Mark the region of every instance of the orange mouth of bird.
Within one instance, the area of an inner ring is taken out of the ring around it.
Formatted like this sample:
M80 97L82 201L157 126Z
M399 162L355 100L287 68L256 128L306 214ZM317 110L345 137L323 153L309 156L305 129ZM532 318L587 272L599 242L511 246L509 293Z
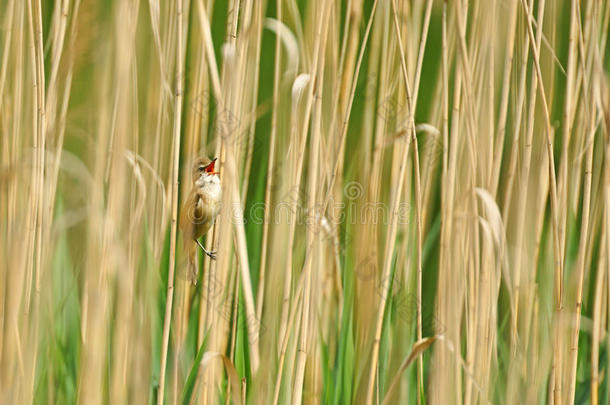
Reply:
M218 158L214 158L209 165L205 167L205 170L206 174L215 175L219 175L219 172L214 171L215 163L217 159Z

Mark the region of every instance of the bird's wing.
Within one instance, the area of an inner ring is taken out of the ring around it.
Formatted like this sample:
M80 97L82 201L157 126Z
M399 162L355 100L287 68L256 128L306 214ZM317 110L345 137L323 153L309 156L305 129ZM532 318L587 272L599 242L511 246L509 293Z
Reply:
M180 218L180 226L185 234L190 235L192 231L194 223L198 222L198 219L201 218L201 211L199 202L200 198L197 192L191 192L185 202L182 208Z

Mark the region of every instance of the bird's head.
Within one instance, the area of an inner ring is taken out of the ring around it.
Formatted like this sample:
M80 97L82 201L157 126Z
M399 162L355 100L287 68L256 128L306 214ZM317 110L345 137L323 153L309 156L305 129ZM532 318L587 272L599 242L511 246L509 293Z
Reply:
M217 181L218 179L219 172L215 171L215 164L217 157L211 160L206 157L201 157L196 160L192 170L193 177L193 181L198 183L201 182L208 182Z

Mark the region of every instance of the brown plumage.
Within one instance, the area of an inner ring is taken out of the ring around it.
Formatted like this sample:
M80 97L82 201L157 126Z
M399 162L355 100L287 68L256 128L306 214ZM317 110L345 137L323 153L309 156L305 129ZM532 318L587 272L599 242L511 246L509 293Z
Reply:
M208 232L220 210L221 190L218 172L213 171L216 159L211 160L206 157L196 158L192 171L192 188L182 207L180 218L180 225L183 235L184 249L187 256L187 278L194 285L197 281L198 268L196 258L198 245L211 259L216 259L215 252L208 252L198 240Z

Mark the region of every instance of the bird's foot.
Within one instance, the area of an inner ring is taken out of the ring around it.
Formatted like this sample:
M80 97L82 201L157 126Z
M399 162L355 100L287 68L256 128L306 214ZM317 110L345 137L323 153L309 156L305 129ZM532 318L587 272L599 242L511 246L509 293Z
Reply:
M216 252L217 251L209 251L205 250L204 253L210 257L210 259L215 260L217 259Z
M209 251L203 246L199 240L196 240L198 244L203 251L210 259L215 260L217 259L216 252L217 251Z

